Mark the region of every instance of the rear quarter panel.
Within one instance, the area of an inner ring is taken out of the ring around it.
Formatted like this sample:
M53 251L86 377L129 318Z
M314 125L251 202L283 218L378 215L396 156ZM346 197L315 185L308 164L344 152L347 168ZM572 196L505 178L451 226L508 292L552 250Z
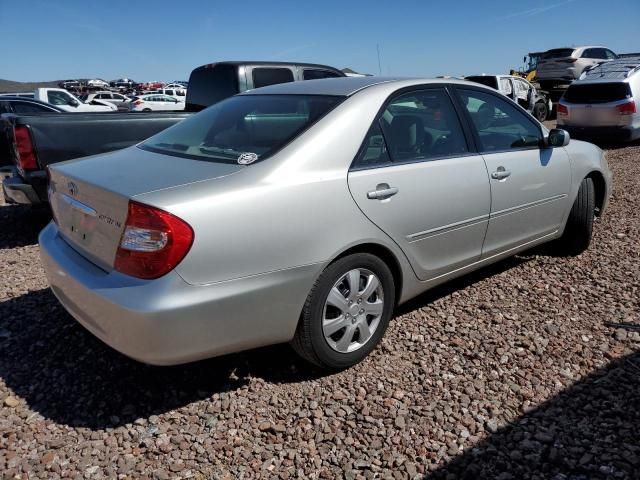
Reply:
M340 253L353 246L365 243L375 243L386 247L395 255L403 271L412 274L402 283L416 280L402 252L393 241L366 218L355 203L348 188L347 177L348 170L374 117L387 95L386 90L372 87L363 94L356 94L273 157L252 165L229 177L141 195L137 200L164 208L190 223L194 229L195 239L192 249L176 270L188 283L201 285L309 265L317 265L316 273Z

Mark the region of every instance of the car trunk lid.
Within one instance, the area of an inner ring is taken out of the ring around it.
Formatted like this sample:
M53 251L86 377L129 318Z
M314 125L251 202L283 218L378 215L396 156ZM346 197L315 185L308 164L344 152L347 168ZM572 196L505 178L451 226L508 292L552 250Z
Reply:
M50 167L50 180L49 195L52 210L61 235L71 246L86 258L106 271L113 270L115 257L126 222L129 200L145 193L223 177L234 173L245 167L235 164L208 162L176 157L145 151L135 146L115 153L55 164Z

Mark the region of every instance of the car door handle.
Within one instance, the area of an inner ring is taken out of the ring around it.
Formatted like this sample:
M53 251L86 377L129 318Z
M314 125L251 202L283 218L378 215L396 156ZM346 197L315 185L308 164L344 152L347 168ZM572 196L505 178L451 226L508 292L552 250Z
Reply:
M379 184L376 186L376 190L371 191L367 192L367 198L370 199L384 200L398 193L399 189L396 187L391 187L385 183L383 184Z
M507 170L503 167L498 167L496 171L494 171L491 175L492 178L497 180L501 180L505 179L511 175L511 172Z

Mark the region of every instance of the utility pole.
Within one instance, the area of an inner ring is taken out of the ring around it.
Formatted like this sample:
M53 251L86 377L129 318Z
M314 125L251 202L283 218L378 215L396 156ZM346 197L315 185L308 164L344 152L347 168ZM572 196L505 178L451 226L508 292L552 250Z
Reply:
M377 55L379 71L379 75L381 75L381 66L380 51L379 44L376 45L377 49Z

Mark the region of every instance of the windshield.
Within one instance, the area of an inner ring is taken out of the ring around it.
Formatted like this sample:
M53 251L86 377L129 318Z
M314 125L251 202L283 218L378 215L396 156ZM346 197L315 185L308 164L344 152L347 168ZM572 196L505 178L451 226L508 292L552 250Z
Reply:
M261 160L274 153L296 137L340 103L344 97L311 95L241 95L222 101L158 134L141 144L140 148L165 154L202 160L246 164Z

